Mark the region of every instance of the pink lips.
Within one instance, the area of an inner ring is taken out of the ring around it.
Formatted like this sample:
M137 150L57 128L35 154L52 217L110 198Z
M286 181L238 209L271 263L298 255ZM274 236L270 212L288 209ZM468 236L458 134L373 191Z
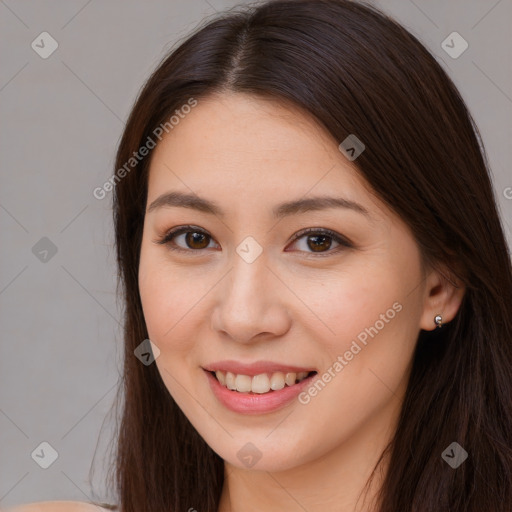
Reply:
M216 397L225 407L234 412L245 414L260 414L273 412L291 403L305 387L309 385L316 374L311 375L298 383L291 386L285 386L282 390L273 391L263 394L243 393L229 389L221 384L211 372L218 370L251 376L266 373L270 374L279 371L284 372L306 372L317 371L313 369L285 365L264 361L248 364L239 363L235 361L220 361L203 367L211 389Z

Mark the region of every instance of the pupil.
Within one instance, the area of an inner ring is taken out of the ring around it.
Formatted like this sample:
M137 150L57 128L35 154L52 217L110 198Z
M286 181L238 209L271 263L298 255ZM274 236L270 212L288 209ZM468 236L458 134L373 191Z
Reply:
M206 238L207 237L203 234L195 232L188 232L186 236L186 241L188 245L192 248L196 248L201 249L207 246L208 244L209 243L203 244L201 246L201 241L205 242ZM194 244L199 243L199 247Z
M322 248L326 248L327 250L330 246L330 242L326 244L326 247L322 247L320 244L330 238L329 236L325 235L315 235L313 236L309 236L308 239L308 245L313 251L318 252L322 252ZM309 245L309 241L313 240L313 245Z

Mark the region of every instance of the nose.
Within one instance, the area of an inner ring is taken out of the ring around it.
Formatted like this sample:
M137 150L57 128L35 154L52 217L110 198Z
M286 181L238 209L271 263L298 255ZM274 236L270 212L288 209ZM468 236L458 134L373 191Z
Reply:
M217 299L212 315L211 327L216 332L239 343L248 343L258 340L276 337L285 334L290 327L290 320L289 313L283 298L285 287L268 266L267 259L264 252L253 262L249 263L235 253L231 270L223 280L222 285L217 287Z

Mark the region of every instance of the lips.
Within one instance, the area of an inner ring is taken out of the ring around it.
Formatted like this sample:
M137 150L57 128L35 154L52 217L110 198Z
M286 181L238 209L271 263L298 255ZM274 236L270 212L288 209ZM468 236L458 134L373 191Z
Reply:
M277 390L270 390L264 393L244 392L229 389L218 381L213 372L209 371L203 370L208 382L210 388L217 400L226 408L236 413L252 415L271 413L287 406L293 403L304 388L308 386L316 376L316 372L313 372L301 381L290 386L286 385L284 388Z
M246 414L258 414L271 412L281 408L292 402L304 387L308 385L317 373L314 369L265 361L261 361L249 364L240 363L232 361L221 361L204 366L203 368L211 389L219 401L226 407L235 412Z

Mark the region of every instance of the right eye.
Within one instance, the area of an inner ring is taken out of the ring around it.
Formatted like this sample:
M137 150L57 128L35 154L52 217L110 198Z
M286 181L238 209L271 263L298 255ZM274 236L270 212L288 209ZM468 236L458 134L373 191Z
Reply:
M213 239L210 235L201 229L194 226L187 225L174 228L167 232L162 238L157 241L158 244L167 245L170 250L185 252L197 252L207 248L209 244ZM176 245L176 241L182 236L183 236L182 242L184 246Z

